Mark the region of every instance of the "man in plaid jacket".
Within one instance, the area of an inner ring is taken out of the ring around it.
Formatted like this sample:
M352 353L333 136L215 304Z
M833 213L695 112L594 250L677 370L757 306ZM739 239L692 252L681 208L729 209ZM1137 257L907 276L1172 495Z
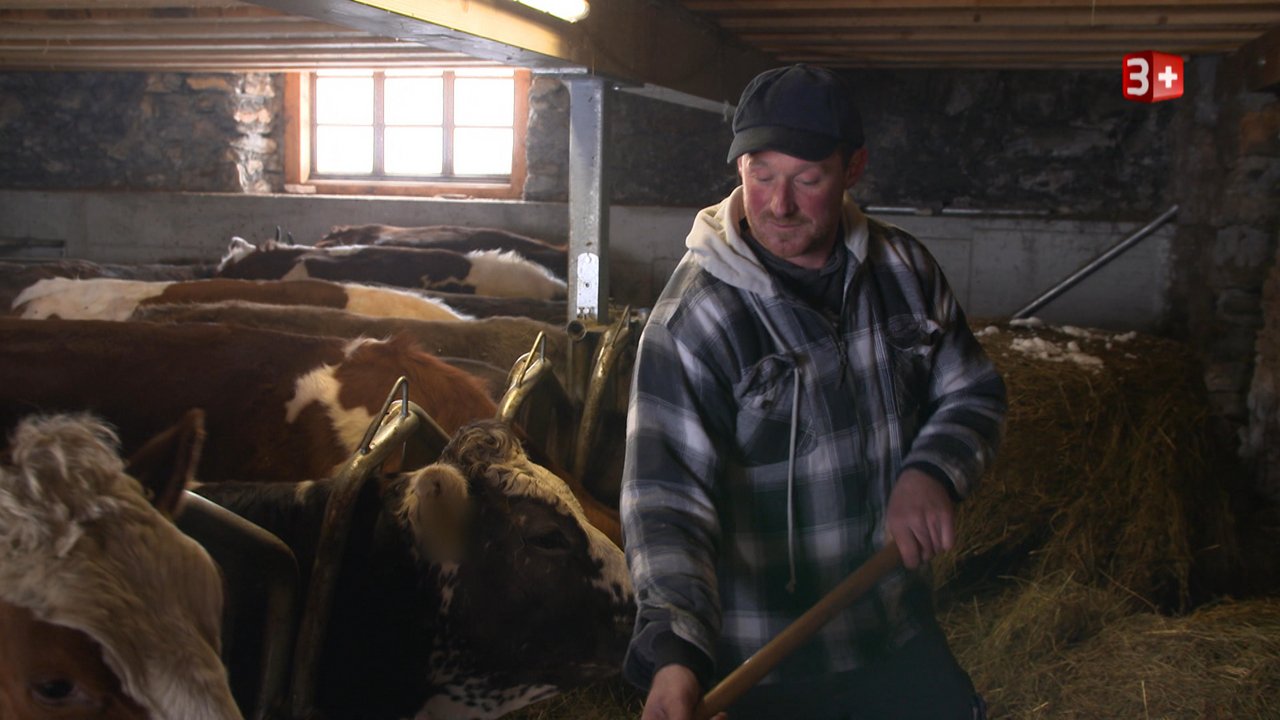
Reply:
M866 166L861 120L850 89L838 76L822 68L800 65L763 72L745 89L735 115L729 161L736 161L742 183L724 202L699 212L686 242L688 250L653 309L641 338L630 404L622 501L624 531L639 611L623 674L649 691L643 719L684 720L713 681L732 671L893 537L904 563L786 660L729 712L732 718L969 720L981 716L981 703L935 622L927 581L915 569L954 544L954 504L970 492L994 456L1005 413L1005 386L975 339L937 263L919 242L900 229L865 216L848 194Z

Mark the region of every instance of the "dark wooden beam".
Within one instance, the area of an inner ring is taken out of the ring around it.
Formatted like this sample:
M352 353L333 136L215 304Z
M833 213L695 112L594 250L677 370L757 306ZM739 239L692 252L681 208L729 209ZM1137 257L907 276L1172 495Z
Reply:
M1280 89L1280 28L1275 28L1239 48L1233 58L1241 69L1246 89L1251 91L1272 90Z
M402 0L254 0L256 4L292 15L308 16L329 23L509 64L553 72L595 74L622 84L657 86L716 101L736 102L740 90L757 72L777 64L776 59L738 42L715 25L697 17L672 0L596 0L587 19L572 25L506 0L437 0L427 3Z

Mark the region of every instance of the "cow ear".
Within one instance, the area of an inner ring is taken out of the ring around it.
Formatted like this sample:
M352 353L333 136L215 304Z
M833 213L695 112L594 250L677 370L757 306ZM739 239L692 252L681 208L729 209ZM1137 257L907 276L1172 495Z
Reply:
M418 550L421 556L433 562L456 562L461 560L464 552L469 522L470 504L467 480L458 469L450 465L435 463L415 472L410 479L410 486L406 492L402 514L412 530Z
M182 493L186 486L196 480L196 471L205 439L204 412L198 408L192 408L173 426L152 438L129 458L126 471L141 483L148 493L154 506L164 514L173 515L182 497Z

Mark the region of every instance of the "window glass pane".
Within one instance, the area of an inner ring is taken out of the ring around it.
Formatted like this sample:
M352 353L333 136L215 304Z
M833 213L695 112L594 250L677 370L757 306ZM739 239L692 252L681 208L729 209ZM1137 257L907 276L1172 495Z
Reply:
M457 128L454 134L454 172L458 175L505 175L511 172L513 134L510 128Z
M393 128L386 128L384 166L387 174L414 175L440 175L443 167L442 144L442 128Z
M373 81L371 77L329 77L321 76L316 79L316 123L321 124L371 124L373 120Z
M513 80L508 78L460 78L455 79L455 94L454 101L455 123L460 126L511 126L514 114L514 87Z
M443 123L443 79L438 78L386 78L385 83L385 122L390 125L439 125Z
M368 174L372 172L373 138L371 127L345 127L321 126L316 129L316 172L323 174Z

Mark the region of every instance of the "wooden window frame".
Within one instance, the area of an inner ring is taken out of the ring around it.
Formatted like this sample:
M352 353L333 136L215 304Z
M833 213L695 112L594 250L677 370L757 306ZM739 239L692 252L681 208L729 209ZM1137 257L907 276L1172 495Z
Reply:
M528 118L528 97L532 72L523 68L514 71L514 109L512 161L510 180L506 182L460 180L440 182L412 180L356 180L316 178L312 171L311 72L286 73L285 82L285 182L287 192L315 194L349 194L403 196L426 196L456 199L522 199L527 170L526 145Z

